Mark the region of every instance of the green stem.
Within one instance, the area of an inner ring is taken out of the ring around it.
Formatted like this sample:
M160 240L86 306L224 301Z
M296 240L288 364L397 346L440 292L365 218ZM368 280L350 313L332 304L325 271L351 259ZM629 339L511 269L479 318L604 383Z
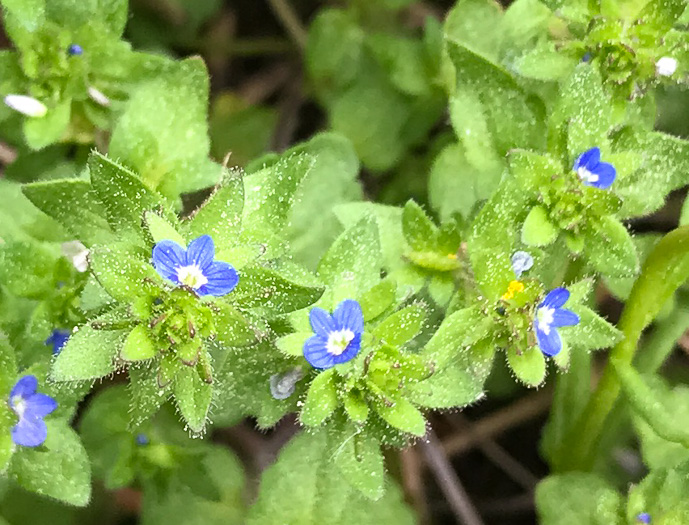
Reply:
M655 317L672 294L689 276L689 227L685 226L671 232L661 239L647 259L641 274L635 283L618 325L624 337L611 351L610 358L623 363L632 363L638 342L643 330ZM559 461L555 468L560 471L579 470L590 470L595 460L597 445L604 430L606 421L618 398L620 390L620 384L616 373L609 361L596 389L590 399L582 415L562 443L557 456Z

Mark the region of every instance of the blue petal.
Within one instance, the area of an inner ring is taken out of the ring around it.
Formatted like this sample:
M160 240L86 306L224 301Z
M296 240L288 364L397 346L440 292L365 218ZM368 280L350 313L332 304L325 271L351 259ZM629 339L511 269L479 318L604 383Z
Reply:
M571 311L566 309L559 308L554 311L553 316L553 321L550 327L559 328L557 327L572 326L577 325L580 321L579 316L575 313Z
M562 350L562 341L557 331L551 327L549 334L546 333L538 327L538 323L536 320L535 328L538 344L542 352L546 355L551 357L556 355Z
M52 331L50 336L46 339L45 344L53 346L53 354L55 355L59 354L62 349L71 335L69 331L56 329Z
M210 295L213 296L222 296L231 292L237 285L239 281L239 276L236 270L228 263L219 261L214 261L203 272L208 282L204 285L198 288L195 292L200 296Z
M348 329L357 334L363 333L364 327L363 313L361 307L357 301L350 299L346 299L339 304L333 313L333 318L337 329Z
M579 156L575 162L573 169L576 170L581 167L585 167L591 171L591 168L600 162L601 153L599 147L595 147L588 150Z
M316 334L327 338L329 334L337 329L334 321L330 314L323 309L318 307L315 307L310 310L309 317L310 323L313 330Z
M57 401L47 394L36 393L26 398L26 406L24 414L24 417L31 417L42 418L53 412L58 406Z
M208 235L203 235L190 242L187 248L186 255L186 265L190 265L194 264L204 270L212 264L215 254L214 244L212 238Z
M37 378L33 375L25 375L19 379L12 389L10 393L10 399L16 396L19 396L25 399L36 393L38 382Z
M592 170L593 173L597 174L599 178L598 181L588 184L601 189L605 189L611 186L614 181L616 177L616 170L613 165L608 163L602 162L595 166Z
M44 443L47 437L47 428L45 422L39 418L24 417L11 429L11 437L14 443L21 446L30 447L37 447Z
M565 288L560 287L552 290L548 293L544 299L540 304L539 307L546 306L557 309L564 305L569 298L570 292Z
M155 245L153 252L153 263L156 270L161 276L179 285L177 271L178 268L185 265L185 250L181 246L174 242L169 240L163 240Z
M636 519L639 523L648 524L646 525L651 524L651 515L648 513L644 512L637 515Z
M355 358L358 354L360 350L361 346L361 334L357 333L353 339L350 342L344 352L338 356L333 356L334 364L339 364L347 362Z
M330 368L336 364L334 356L327 351L327 340L317 335L311 337L304 342L303 353L305 358L314 368L325 369Z

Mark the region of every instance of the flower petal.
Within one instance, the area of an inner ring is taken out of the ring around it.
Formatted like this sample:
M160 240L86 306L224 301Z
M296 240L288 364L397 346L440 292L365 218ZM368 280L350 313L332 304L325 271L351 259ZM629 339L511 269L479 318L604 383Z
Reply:
M223 296L231 292L237 285L239 281L239 276L236 270L228 263L216 261L210 264L203 272L208 282L197 289L196 292L199 296L211 295L212 296Z
M57 329L52 331L50 336L46 339L45 344L48 345L52 345L53 349L53 354L55 355L59 354L62 349L71 335L69 331Z
M53 412L58 406L57 401L47 394L35 393L26 399L26 406L24 414L25 418L35 417L42 418Z
M566 303L570 296L570 292L565 288L559 287L561 288L556 288L549 292L541 303L540 302L539 308L543 306L547 306L556 309L562 307Z
M551 328L548 334L546 333L538 327L538 321L535 325L535 330L538 344L543 354L551 357L556 355L562 350L562 342L557 330Z
M600 150L597 146L588 150L579 156L575 162L573 169L576 170L581 167L585 167L591 171L591 168L600 162L601 154Z
M45 423L41 418L25 417L20 419L18 423L11 430L11 437L14 443L21 446L30 447L37 447L44 443L47 437L47 428Z
M363 313L361 307L357 301L350 299L346 299L339 304L333 313L333 318L337 329L348 329L357 334L361 334L364 329Z
M314 368L325 369L330 368L336 364L334 356L327 351L327 340L317 335L311 337L304 342L303 353L305 358Z
M157 272L163 277L179 285L177 271L178 268L185 265L185 249L173 241L167 240L163 240L156 244L153 250L153 264Z
M560 308L554 310L553 317L553 321L551 327L555 328L567 326L572 326L577 325L580 321L579 315L569 310Z
M18 380L12 389L10 393L10 399L16 396L19 396L25 399L36 393L38 382L37 378L33 375L25 375Z
M605 189L611 186L614 181L616 177L616 169L612 164L601 162L592 169L592 172L598 175L598 181L588 184L601 189Z
M211 265L215 256L215 251L213 239L208 235L203 235L190 242L187 248L186 255L186 265L190 265L194 264L203 270L204 270Z
M309 313L309 320L314 333L323 337L327 338L331 332L337 330L334 320L328 312L323 309L318 307L313 307Z
M357 333L354 338L350 341L345 350L341 354L337 356L333 356L334 364L339 364L347 362L355 358L358 354L360 350L361 346L361 333Z

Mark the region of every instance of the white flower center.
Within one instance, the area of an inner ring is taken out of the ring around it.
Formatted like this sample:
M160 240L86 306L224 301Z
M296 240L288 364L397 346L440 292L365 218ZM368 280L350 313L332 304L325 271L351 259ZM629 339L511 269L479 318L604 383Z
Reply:
M549 335L554 318L555 309L550 307L545 306L538 309L537 313L538 323L538 327L547 335Z
M354 332L348 329L343 329L338 331L330 332L328 338L326 345L326 350L332 355L338 356L342 354L355 336Z
M179 282L194 289L197 289L208 283L208 280L203 273L200 267L196 265L192 265L188 266L182 266L177 269L177 275Z
M18 415L20 419L22 418L26 409L26 401L21 395L17 395L11 398L11 406L14 412Z
M656 63L656 71L658 75L663 76L672 76L675 72L677 68L678 64L677 59L670 57L661 57Z
M597 174L591 172L583 166L578 168L577 173L581 181L584 182L593 183L598 182L599 178Z

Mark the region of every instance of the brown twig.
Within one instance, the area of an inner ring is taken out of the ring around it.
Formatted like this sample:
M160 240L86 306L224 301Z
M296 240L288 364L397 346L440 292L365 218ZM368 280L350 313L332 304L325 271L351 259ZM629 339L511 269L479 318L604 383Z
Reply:
M286 62L281 62L269 68L264 69L246 80L238 89L238 96L244 100L249 105L255 105L262 102L269 97L289 80L294 70L293 66Z
M429 430L424 440L419 443L427 462L448 502L459 522L464 525L483 525L483 521L475 508L448 459L439 441L432 430Z
M533 490L539 480L532 472L525 467L511 455L501 446L491 438L477 439L477 446L485 456L521 487L529 491ZM471 435L475 434L472 422L460 414L455 414L451 421L460 423L467 433Z
M12 163L16 160L17 154L16 150L8 145L0 141L0 162L4 165L8 165Z
M287 87L284 95L279 105L280 109L279 118L274 133L272 141L272 149L279 152L285 150L291 143L298 126L298 118L300 110L305 98L302 88L302 81L301 74L290 82Z
M446 453L451 456L461 454L474 447L478 442L495 436L509 429L539 416L548 410L552 401L552 395L549 389L545 389L525 397L514 403L476 422L470 432L463 432L447 438L443 443L443 447Z
M281 24L301 51L305 49L307 40L307 33L294 10L287 0L267 0L271 8Z
M401 479L403 488L408 501L416 511L419 523L424 524L429 523L429 514L423 481L423 467L417 447L408 447L400 452Z

